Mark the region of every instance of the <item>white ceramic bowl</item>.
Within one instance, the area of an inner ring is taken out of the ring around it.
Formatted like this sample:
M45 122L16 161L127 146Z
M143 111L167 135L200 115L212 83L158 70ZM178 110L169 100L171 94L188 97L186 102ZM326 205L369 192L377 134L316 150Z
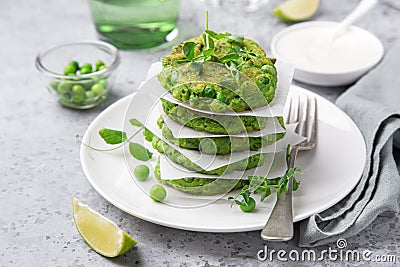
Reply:
M383 56L384 50L382 43L375 35L359 27L351 26L351 31L361 35L364 39L368 41L372 53L368 53L363 61L363 64L355 67L354 68L347 66L339 70L339 69L332 71L322 69L317 66L305 66L298 62L292 56L288 57L282 49L282 42L280 45L281 39L294 31L301 32L299 31L311 27L327 27L331 28L333 33L335 28L338 24L338 22L321 21L313 21L311 22L299 23L286 28L274 36L271 43L271 48L273 56L281 60L294 64L296 67L294 79L304 83L321 86L340 86L352 84L379 62ZM351 60L351 56L344 60Z

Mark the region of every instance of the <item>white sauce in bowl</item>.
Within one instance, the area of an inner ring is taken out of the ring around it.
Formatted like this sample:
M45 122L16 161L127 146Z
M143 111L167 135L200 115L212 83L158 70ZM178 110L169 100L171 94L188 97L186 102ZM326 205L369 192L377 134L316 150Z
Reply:
M272 42L272 49L275 56L287 62L292 63L299 69L315 73L328 74L334 74L351 72L370 68L379 62L383 55L383 46L379 39L369 32L358 27L352 26L342 35L332 41L333 34L338 23L334 22L326 22L316 21L297 24L287 28L278 34Z

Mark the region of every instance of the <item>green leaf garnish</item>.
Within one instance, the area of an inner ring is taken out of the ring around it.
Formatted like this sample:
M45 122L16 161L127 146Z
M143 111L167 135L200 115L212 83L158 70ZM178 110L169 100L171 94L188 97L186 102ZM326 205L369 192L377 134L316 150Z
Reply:
M236 60L240 58L240 55L238 54L232 54L234 53L230 54L224 56L218 59L223 63L226 63L230 61Z
M117 146L112 148L106 149L100 149L92 146L88 144L82 142L79 138L80 138L79 135L76 135L76 140L84 146L95 151L103 152L107 152L116 150L122 147L131 140L140 132L142 131L144 127L141 127L127 139L123 142L118 144L120 145Z
M300 183L300 182L295 179L295 177L293 177L293 191L297 191L299 187Z
M149 130L146 128L144 130L144 134L145 140L151 142L153 139L153 133Z
M203 53L205 57L207 57L211 56L214 52L214 48L211 48L204 50Z
M129 120L129 121L131 124L131 125L139 127L143 127L143 124L138 120L134 118L134 119Z
M126 133L118 130L114 130L105 128L103 128L99 130L99 134L102 138L107 144L118 144L122 143L127 140L127 136Z
M264 187L262 191L261 190L261 194L260 201L264 201L271 193L270 187Z
M146 161L152 158L153 153L141 145L137 143L130 142L129 145L129 150L132 156L137 159L142 161Z
M192 59L193 61L194 55L194 51L196 44L193 42L186 42L183 47L183 51L187 59L191 61Z
M213 38L219 40L227 36L232 35L229 33L217 33L211 30L206 30L205 32L211 36Z
M232 34L226 37L226 38L230 40L234 41L238 43L242 43L244 41L244 37L242 35Z

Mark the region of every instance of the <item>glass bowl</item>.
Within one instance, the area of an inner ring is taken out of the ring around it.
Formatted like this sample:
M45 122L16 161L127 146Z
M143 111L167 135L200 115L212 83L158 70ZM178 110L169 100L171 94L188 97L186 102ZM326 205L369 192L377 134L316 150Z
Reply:
M44 79L47 89L58 98L59 103L67 107L77 109L88 109L96 106L105 100L111 89L115 80L116 70L120 62L120 56L118 50L110 44L99 41L84 41L80 42L63 44L50 49L39 54L36 59L35 64Z

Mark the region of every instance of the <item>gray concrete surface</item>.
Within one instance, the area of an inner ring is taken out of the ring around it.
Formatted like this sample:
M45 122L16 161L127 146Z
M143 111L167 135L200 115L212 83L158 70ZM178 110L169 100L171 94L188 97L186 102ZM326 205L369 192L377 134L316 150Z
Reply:
M295 249L301 252L296 240L282 243L267 243L260 240L258 231L232 234L199 233L172 229L150 223L126 214L103 199L90 185L81 170L79 156L79 145L75 140L75 134L83 134L87 126L103 109L114 101L135 91L150 65L167 51L162 49L152 53L148 51L123 51L121 64L112 97L100 107L85 111L76 111L61 107L46 90L34 66L34 59L38 52L57 44L73 41L97 38L85 0L34 1L24 0L1 0L0 5L0 130L0 266L129 266L137 264L147 266L261 266L269 264L280 266L298 265L302 266L365 265L365 262L345 262L326 260L319 262L262 262L258 260L256 254L267 245L269 249ZM107 259L96 254L85 244L76 231L71 216L71 199L73 195L114 221L139 241L138 246L117 259ZM260 42L267 50L272 36L287 25L270 14L279 1L270 1L256 12L248 13L240 9L230 8L226 10L210 6L210 26L217 31L227 31L241 33ZM369 249L376 255L395 255L400 258L400 214L385 214L377 219L365 230L356 236L347 240L349 249ZM400 9L397 1L384 1L357 25L373 31L383 42L388 50L400 35ZM203 29L205 4L196 0L182 0L181 13L182 39L199 33ZM354 0L323 1L314 20L340 20L358 3ZM345 88L321 88L302 85L333 101ZM315 250L319 252L328 247L321 247Z

